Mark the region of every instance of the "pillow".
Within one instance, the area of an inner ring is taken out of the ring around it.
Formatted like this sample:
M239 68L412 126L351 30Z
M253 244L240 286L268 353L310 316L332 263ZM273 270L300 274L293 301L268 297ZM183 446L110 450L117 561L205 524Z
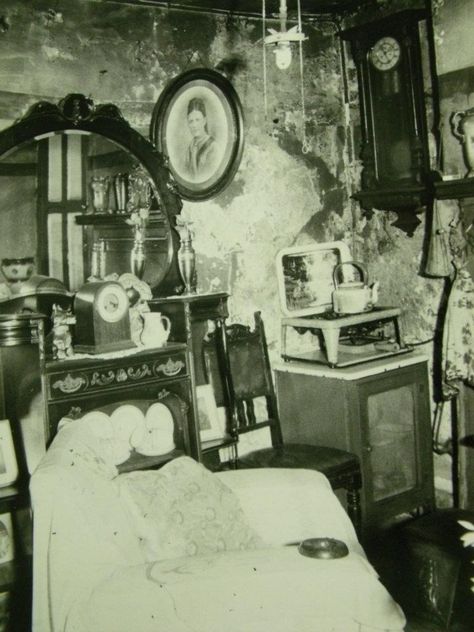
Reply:
M180 457L168 463L159 470L133 472L120 475L116 480L117 485L136 526L137 534L143 543L145 557L150 561L187 556L203 555L230 550L256 549L264 546L263 541L248 524L238 499L234 492L203 466L189 457Z

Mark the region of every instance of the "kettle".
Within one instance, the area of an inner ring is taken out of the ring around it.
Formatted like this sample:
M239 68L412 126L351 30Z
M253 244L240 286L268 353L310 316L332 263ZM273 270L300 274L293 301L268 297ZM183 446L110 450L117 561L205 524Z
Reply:
M333 273L334 284L335 288L332 295L333 309L335 313L348 314L354 314L369 311L373 308L378 299L378 282L374 284L372 288L367 285L367 272L365 267L361 263L353 261L346 261L335 266ZM360 276L360 281L352 281L339 283L338 275L343 265L350 265L358 269Z

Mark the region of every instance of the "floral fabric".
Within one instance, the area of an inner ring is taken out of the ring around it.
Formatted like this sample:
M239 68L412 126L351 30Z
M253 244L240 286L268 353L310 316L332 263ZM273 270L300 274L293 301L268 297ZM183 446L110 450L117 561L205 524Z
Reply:
M444 382L443 389L445 398L449 398L457 394L459 390L459 382L464 381L474 387L474 281L467 270L462 269L457 272L456 278L451 289L443 336L444 358Z
M251 550L263 547L263 541L248 524L238 498L233 491L203 466L188 457L181 457L167 464L158 471L134 472L120 476L117 480L121 494L132 515L148 561L153 561L178 557L203 555L233 550Z
M460 222L451 230L450 242L456 274L450 292L443 333L443 352L442 356L443 384L443 395L447 399L457 396L460 382L465 382L474 387L474 282L466 267L467 249L467 241Z

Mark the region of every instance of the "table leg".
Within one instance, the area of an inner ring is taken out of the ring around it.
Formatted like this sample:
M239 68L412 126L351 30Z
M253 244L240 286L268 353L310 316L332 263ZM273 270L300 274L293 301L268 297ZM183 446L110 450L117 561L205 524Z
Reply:
M338 350L338 345L340 330L338 329L322 329L326 350L327 360L330 366L334 366L337 364Z

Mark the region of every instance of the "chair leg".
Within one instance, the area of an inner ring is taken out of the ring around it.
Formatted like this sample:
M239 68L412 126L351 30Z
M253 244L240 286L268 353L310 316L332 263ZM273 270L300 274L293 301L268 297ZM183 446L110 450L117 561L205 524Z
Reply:
M362 519L361 510L360 493L358 487L352 487L347 490L347 511L350 518L353 524L358 537L360 537L362 533Z

